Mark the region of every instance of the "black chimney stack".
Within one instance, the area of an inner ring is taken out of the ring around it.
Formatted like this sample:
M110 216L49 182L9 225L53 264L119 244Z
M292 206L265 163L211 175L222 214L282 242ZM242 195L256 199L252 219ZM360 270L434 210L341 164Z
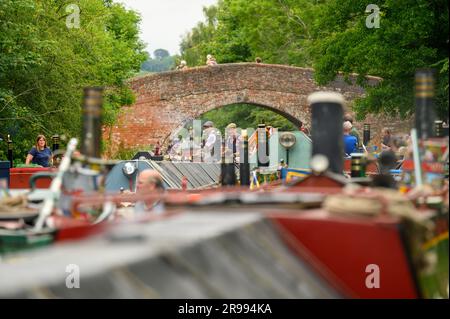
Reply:
M58 150L60 145L60 139L59 135L53 135L52 138L52 152L54 152Z
M10 135L7 135L7 154L8 160L10 163L10 168L13 168L13 141L11 139Z
M345 101L342 95L334 92L318 92L311 94L308 98L308 103L311 107L312 123L312 156L321 154L328 158L329 164L328 170L337 174L343 174L344 155L343 136L343 107Z
M239 162L240 170L240 182L241 186L250 186L250 165L249 161L248 144L248 135L246 130L242 130L242 145L239 147L241 148L240 153L240 164Z
M82 117L83 125L81 149L82 154L89 157L100 158L101 154L101 132L102 120L103 88L99 87L88 87L84 89L83 112L83 119Z
M235 186L237 183L236 172L234 160L233 150L228 148L226 144L226 140L224 138L223 145L223 153L221 167L221 182L222 186Z
M416 103L415 112L415 126L417 130L418 138L424 140L433 137L435 115L434 104L433 100L435 95L435 89L434 70L430 69L420 69L416 71L415 80L415 105Z
M270 165L268 141L268 133L266 129L266 125L264 124L259 124L257 130L257 151L258 167L267 167Z
M363 145L366 146L367 146L370 141L371 137L371 128L370 124L364 124L363 137Z

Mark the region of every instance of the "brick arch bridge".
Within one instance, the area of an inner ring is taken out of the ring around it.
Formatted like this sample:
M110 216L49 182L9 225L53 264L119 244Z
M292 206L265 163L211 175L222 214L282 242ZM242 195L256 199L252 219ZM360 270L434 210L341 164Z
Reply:
M123 107L117 123L104 131L104 138L110 141L110 152L120 144L125 148L147 148L158 141L162 142L187 120L198 118L204 113L216 108L232 104L241 103L253 104L267 107L283 115L296 124L300 120L308 126L310 119L310 114L307 103L308 95L319 90L326 90L340 92L350 102L364 94L364 90L356 85L349 85L340 77L326 86L318 86L313 79L314 71L310 69L289 66L248 63L224 64L212 67L197 67L182 71L173 71L149 75L131 79L130 84L136 95L135 105ZM379 78L370 77L369 82L378 83Z

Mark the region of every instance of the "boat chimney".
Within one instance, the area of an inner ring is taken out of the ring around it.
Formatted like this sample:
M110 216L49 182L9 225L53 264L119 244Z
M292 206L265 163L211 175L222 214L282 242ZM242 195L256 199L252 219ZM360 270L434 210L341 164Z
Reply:
M265 124L259 124L257 130L257 153L258 167L267 167L270 165L269 154L268 132Z
M52 136L52 152L54 152L58 150L60 145L60 139L59 134L58 136L57 134Z
M364 124L363 135L363 145L366 146L367 146L370 141L371 137L371 128L370 124Z
M10 168L13 168L13 142L10 136L11 135L7 135L7 154L8 160L10 163Z
M311 94L308 98L308 103L311 107L312 123L312 157L318 155L322 155L328 158L329 166L328 170L337 174L343 174L344 153L343 140L343 127L342 123L343 115L343 108L345 101L342 95L334 92L318 92Z
M250 186L250 165L249 161L248 144L248 135L247 130L243 130L241 135L242 139L242 145L239 147L241 148L240 153L240 161L239 165L240 171L240 182L241 186Z
M237 183L236 170L233 153L233 150L228 147L225 139L223 139L222 147L223 153L221 164L221 182L222 186L235 186Z
M434 103L435 89L434 70L430 69L420 69L416 71L415 80L415 126L417 130L418 138L424 140L433 136L435 116Z
M103 88L99 87L87 87L84 89L83 110L83 115L82 120L83 124L81 150L82 154L89 157L100 158L101 154L101 132L102 120Z

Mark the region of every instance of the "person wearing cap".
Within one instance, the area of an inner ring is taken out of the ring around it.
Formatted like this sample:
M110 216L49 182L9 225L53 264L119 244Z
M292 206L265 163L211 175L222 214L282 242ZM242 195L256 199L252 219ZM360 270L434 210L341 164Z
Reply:
M215 146L217 142L217 136L216 131L214 127L214 123L210 121L206 121L203 126L204 131L203 132L203 147L204 161L208 163L212 163L214 160L214 155L218 155L214 154Z
M357 138L349 133L352 131L352 126L351 122L347 121L343 123L344 143L344 147L345 155L346 157L350 157L353 152L354 154L357 150Z
M237 130L237 125L234 123L230 123L226 128L226 147L233 155L233 160L235 160L238 155L240 148L241 137Z

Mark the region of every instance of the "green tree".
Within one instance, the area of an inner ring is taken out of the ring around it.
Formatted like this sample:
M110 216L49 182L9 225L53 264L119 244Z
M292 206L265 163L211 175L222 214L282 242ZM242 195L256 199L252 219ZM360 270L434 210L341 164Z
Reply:
M187 64L191 66L204 65L206 61L206 55L211 52L213 38L216 31L217 19L217 11L218 7L213 5L209 7L204 7L203 11L206 19L206 22L200 22L189 32L184 36L180 44L180 48L182 53L182 58L187 61Z
M167 50L163 49L158 49L156 50L155 50L153 54L155 58L156 59L157 59L161 60L170 56L169 52Z
M268 63L293 64L309 64L308 59L303 48L309 40L309 31L304 21L311 12L307 9L313 6L310 1L300 0L256 0L252 1L240 0L220 0L217 5L204 9L206 21L200 23L187 34L181 44L181 52L191 65L203 65L207 53L213 53L220 63L253 61L258 56Z
M24 159L37 134L43 133L49 138L53 133L68 136L79 136L81 128L81 102L83 86L105 86L104 119L106 124L113 124L121 106L133 103L134 96L124 81L139 71L141 63L147 58L147 54L143 51L144 45L138 38L138 26L140 18L135 12L127 10L121 5L111 1L93 0L65 1L41 0L1 0L0 8L0 135L11 134L15 145L15 158ZM67 28L66 19L71 12L65 12L68 4L76 4L80 9L80 28ZM6 150L3 144L1 150Z
M283 116L267 108L251 104L234 104L215 109L203 114L201 117L202 120L206 120L213 121L217 128L224 132L227 125L231 123L235 123L239 127L243 129L252 128L256 129L259 124L264 124L272 126L279 129L281 131L291 131L297 129L293 123L292 123Z
M438 75L438 95L437 103L440 115L444 116L448 111L448 74L444 73L446 64L448 67L448 2L443 0L387 0L378 2L380 11L380 28L368 28L365 23L369 13L364 12L368 2L360 0L328 0L316 9L317 18L312 29L314 40L310 48L316 72L316 79L321 84L329 82L341 71L347 75L353 72L360 74L359 82L367 88L367 98L358 101L355 106L361 117L370 112L407 115L413 113L414 97L414 74L416 69L424 67L436 67L443 72ZM375 75L383 78L381 85L374 87L367 86L364 75Z
M141 69L142 72L149 72L154 73L167 71L171 70L175 68L175 64L176 58L175 56L170 56L170 54L167 50L163 49L158 49L153 52L154 58L149 57L146 61L142 64Z
M381 0L376 3L380 7L381 28L368 28L365 23L370 13L366 13L367 1L359 0L318 0L314 1L298 0L220 0L216 6L205 8L205 21L201 22L186 35L180 45L182 57L188 61L190 65L203 65L206 54L214 54L218 62L223 63L253 61L258 55L264 62L316 68L316 80L320 85L332 81L341 71L346 77L354 72L359 74L358 83L366 88L366 97L356 101L354 107L360 118L369 113L385 113L391 115L410 115L414 109L414 74L416 69L424 67L432 67L437 69L437 88L436 103L440 117L448 117L448 33L449 25L447 0ZM384 78L381 84L375 87L369 86L366 80L367 74Z

